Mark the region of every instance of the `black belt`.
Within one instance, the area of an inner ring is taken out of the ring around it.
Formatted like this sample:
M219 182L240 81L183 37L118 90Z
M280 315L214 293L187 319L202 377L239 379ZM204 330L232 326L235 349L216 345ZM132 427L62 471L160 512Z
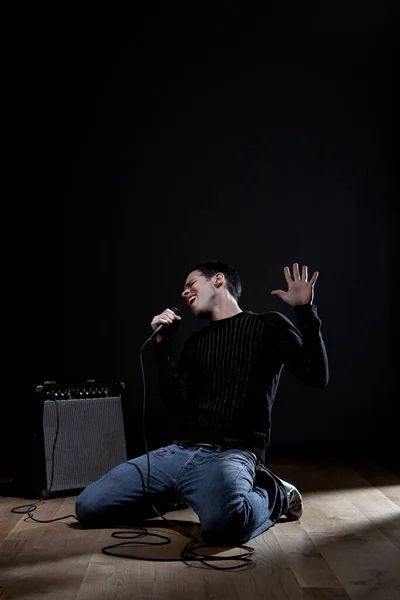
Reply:
M231 449L221 445L216 444L204 443L197 443L189 441L184 441L186 440L180 441L176 441L181 445L185 447L190 447L192 446L209 448L221 450L226 450ZM249 454L255 459L256 465L261 464L262 461L252 452L248 450L240 448L237 448Z

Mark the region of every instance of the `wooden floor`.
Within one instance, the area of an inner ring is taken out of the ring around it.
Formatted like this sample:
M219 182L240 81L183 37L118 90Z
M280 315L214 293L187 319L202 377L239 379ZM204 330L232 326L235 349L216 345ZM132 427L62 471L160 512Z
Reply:
M267 464L277 475L296 484L303 491L304 513L299 522L282 522L248 543L255 549L252 565L244 570L225 572L216 571L199 564L165 563L107 556L101 553L101 547L117 542L110 537L113 530L84 530L71 518L65 523L38 524L24 521L24 517L10 513L12 507L21 503L21 499L0 497L0 600L49 598L68 600L171 599L248 600L344 600L350 598L364 600L400 600L400 476L397 472L373 463L339 463L292 461L286 459ZM187 539L164 526L162 520L151 521L151 531L166 533L174 540L171 546L147 549L141 547L138 552L151 557L178 556ZM49 500L34 513L39 518L48 519L74 512L75 497ZM189 531L197 532L198 518L189 508L166 516L188 521ZM126 549L132 556L138 550L131 547Z

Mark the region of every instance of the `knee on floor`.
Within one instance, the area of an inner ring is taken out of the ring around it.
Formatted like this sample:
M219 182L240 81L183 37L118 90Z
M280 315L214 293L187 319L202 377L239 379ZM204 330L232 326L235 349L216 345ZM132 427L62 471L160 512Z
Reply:
M250 537L245 528L245 520L241 514L236 512L236 513L216 519L216 518L209 520L201 526L201 531L204 541L214 545L229 546L237 546L246 542Z
M90 484L79 496L76 502L75 511L79 522L88 527L106 526L113 525L128 525L133 524L141 520L156 516L155 512L144 499L122 502L114 496L106 498L93 487Z
M75 512L78 519L83 525L88 525L96 521L97 518L99 518L104 509L105 508L100 506L98 500L88 493L85 488L78 497L76 503L75 508Z

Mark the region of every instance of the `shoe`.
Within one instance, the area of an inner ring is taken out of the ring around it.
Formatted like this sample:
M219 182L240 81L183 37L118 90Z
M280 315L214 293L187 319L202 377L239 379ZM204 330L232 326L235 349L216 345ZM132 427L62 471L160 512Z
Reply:
M298 520L302 516L303 510L303 504L302 497L298 489L293 485L281 479L280 480L284 486L288 496L289 502L288 509L284 514L288 520Z

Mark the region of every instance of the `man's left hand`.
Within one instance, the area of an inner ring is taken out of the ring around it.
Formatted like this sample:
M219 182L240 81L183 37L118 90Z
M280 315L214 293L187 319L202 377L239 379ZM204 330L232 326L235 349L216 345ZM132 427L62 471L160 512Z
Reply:
M293 267L293 279L288 266L284 267L284 273L288 286L288 291L286 292L282 290L275 290L271 292L271 295L275 295L280 297L284 301L293 307L296 306L308 304L312 304L314 295L314 285L320 272L316 271L309 282L307 281L308 277L308 268L305 264L302 268L302 273L300 277L299 264L294 262Z

